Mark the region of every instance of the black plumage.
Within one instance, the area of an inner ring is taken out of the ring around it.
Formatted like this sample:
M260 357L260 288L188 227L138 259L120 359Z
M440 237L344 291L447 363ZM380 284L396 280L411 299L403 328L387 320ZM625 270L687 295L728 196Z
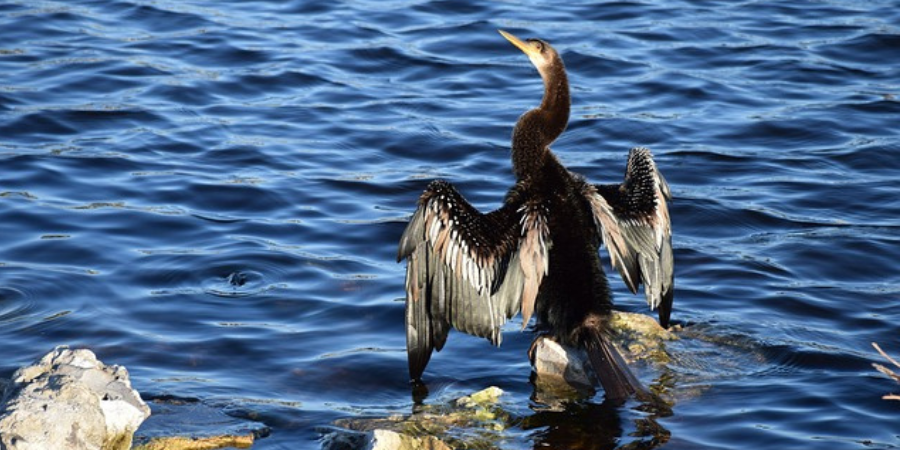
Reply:
M608 338L608 322L612 309L611 294L597 253L602 242L606 244L613 264L634 293L642 283L651 308L659 308L659 322L667 327L673 298L673 264L667 200L670 196L668 187L647 148L631 149L624 182L617 185L593 185L564 167L548 147L566 129L570 108L569 84L561 57L549 44L540 40L523 41L501 30L506 38L529 56L544 81L545 90L541 105L520 116L512 135L512 164L517 179L500 208L485 215L472 207L450 183L440 180L429 183L400 241L398 260L407 259L406 302L407 344L411 379L419 380L434 350L442 350L451 327L500 345L502 324L521 311L526 326L534 313L538 330L565 344L585 349L609 399L620 400L643 390Z

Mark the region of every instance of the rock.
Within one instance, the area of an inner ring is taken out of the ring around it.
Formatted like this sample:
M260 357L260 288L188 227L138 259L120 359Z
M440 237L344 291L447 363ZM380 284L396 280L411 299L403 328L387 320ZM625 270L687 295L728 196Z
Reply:
M397 431L387 428L378 428L363 432L350 430L343 428L339 428L331 431L324 435L321 444L322 450L448 450L453 448L438 437L429 435L418 436L406 431ZM394 422L386 425L389 427L398 426L404 422ZM371 426L358 421L356 424L363 427Z
M556 397L563 400L593 394L593 389L598 383L584 351L562 345L548 337L540 336L533 345L532 363L535 384L538 389L538 397L549 401ZM664 364L669 362L669 357L665 350L665 342L677 339L674 333L659 326L654 318L647 315L615 311L610 322L613 339L627 361L632 362L641 360L653 363Z
M447 444L432 436L416 437L401 434L395 431L378 429L372 432L372 438L365 450L452 450Z
M321 429L319 430L322 434L321 445L321 450L356 450L364 448L372 439L372 432L368 433L352 431L344 428L334 428L326 430Z
M492 386L467 396L461 397L455 400L455 404L461 407L470 409L480 407L484 407L495 404L499 401L500 396L503 394L503 390L496 386Z
M677 335L672 331L681 331L680 326L672 326L669 330L662 328L654 318L648 315L622 312L613 312L612 319L610 323L613 331L613 338L618 346L623 350L623 357L630 362L641 360L657 364L666 364L671 361L665 347L667 341L678 340Z
M556 385L563 386L570 386L577 390L590 390L595 384L595 378L587 360L587 356L584 351L562 345L547 337L541 336L535 341L533 349L533 369L536 375L537 384L551 388Z
M413 414L382 417L355 417L336 420L335 426L323 431L322 450L346 450L363 448L369 450L396 450L466 448L470 449L499 448L510 437L503 432L510 427L522 427L522 420L503 408L500 400L502 389L492 387L443 403L416 406ZM542 411L566 411L574 400L589 398L598 384L584 351L561 345L548 337L539 337L534 344L532 359L536 389L533 398L539 404ZM674 333L661 328L653 317L641 314L614 312L611 322L612 338L626 360L654 364L664 364L669 361L664 342L678 339Z
M141 396L151 407L153 415L146 420L135 435L133 450L208 450L222 448L251 448L255 441L269 436L272 431L259 420L260 412L255 410L248 404L240 399L234 402L217 400L207 401L194 397L184 397L168 394L145 393ZM279 404L296 405L286 402L278 402Z
M436 437L432 436L426 436L418 437L387 429L377 429L366 432L356 432L344 429L339 429L330 432L323 437L321 449L327 450L451 450L451 447Z
M494 448L504 438L502 433L514 420L509 413L503 410L498 404L503 391L495 386L442 404L422 405L413 415L398 415L376 418L351 418L336 420L334 429L325 432L322 441L322 450L339 450L363 448L367 450L447 450L455 448Z
M215 450L227 448L246 449L252 447L254 442L254 434L237 436L227 435L201 438L179 437L169 437L152 439L149 443L137 446L133 450Z
M120 366L106 366L89 350L58 347L33 364L20 368L6 386L0 406L0 450L35 450L56 449L79 450L125 450L131 447L133 433L150 414L150 409L131 386L127 370Z
M678 339L674 332L661 328L656 320L648 315L615 311L610 322L613 340L625 359L630 362L641 360L664 364L670 361L665 349L665 342ZM538 375L553 378L561 378L576 386L595 386L596 383L585 352L562 345L547 337L541 336L535 341L532 362L533 368Z

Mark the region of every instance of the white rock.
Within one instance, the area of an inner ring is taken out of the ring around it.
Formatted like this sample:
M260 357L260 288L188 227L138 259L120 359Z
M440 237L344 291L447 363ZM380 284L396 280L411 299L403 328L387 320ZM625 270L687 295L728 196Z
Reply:
M125 450L131 447L133 433L150 414L150 409L131 386L127 370L119 366L106 366L89 350L58 347L33 364L19 369L7 385L0 406L0 450L39 450L56 449L79 450Z
M391 430L376 429L371 432L371 439L366 450L451 450L447 444L432 436L426 436L419 438L401 434Z

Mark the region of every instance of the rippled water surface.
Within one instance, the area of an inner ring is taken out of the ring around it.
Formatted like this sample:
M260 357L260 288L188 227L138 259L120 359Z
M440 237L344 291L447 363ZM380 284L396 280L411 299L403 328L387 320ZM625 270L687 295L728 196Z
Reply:
M495 384L507 391L504 401L521 419L501 448L529 448L892 448L900 446L900 404L879 397L899 387L871 369L873 340L900 355L900 191L900 10L894 1L618 1L612 2L366 1L28 1L0 3L0 343L0 378L59 344L92 348L104 361L128 366L136 387L153 402L154 415L138 433L144 436L269 428L254 449L317 448L323 428L340 418L410 412L413 402L407 381L402 299L404 268L395 263L396 244L420 192L431 178L447 178L481 209L495 208L513 179L508 158L509 135L517 116L540 101L541 81L524 56L494 31L499 28L552 42L568 64L574 99L570 128L553 147L567 166L599 183L620 180L630 146L650 146L671 186L677 286L673 319L684 326L668 366L638 368L642 381L665 389L674 402L671 413L657 416L602 404L602 394L557 413L535 409L525 353L532 337L512 321L501 349L456 333L428 367L429 403ZM646 306L614 279L619 309L643 312ZM192 405L187 413L169 404L172 398Z

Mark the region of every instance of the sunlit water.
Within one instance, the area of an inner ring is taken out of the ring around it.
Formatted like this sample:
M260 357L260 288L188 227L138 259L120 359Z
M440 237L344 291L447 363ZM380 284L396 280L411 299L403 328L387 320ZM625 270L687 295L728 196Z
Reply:
M602 404L602 394L557 413L534 408L526 352L532 337L512 322L501 349L456 333L426 371L430 403L495 384L507 391L504 401L520 419L503 448L651 448L887 448L898 447L900 404L879 399L899 387L872 370L872 340L900 354L900 190L900 9L893 1L741 2L724 1L498 2L160 1L13 1L0 5L0 338L0 378L59 344L89 347L105 362L125 365L155 413L137 434L144 436L270 429L254 449L318 448L322 430L338 418L410 412L413 403L407 379L403 316L403 266L395 263L396 243L422 189L431 178L449 178L478 208L495 208L512 181L507 147L513 122L540 99L541 81L524 56L494 31L499 28L552 41L567 62L574 99L570 128L553 147L567 166L597 182L619 181L630 146L650 146L671 186L677 287L673 319L684 326L668 366L638 368L644 383L664 387L675 403L670 413L653 416L629 405L618 409ZM614 278L618 308L644 312L645 305Z

